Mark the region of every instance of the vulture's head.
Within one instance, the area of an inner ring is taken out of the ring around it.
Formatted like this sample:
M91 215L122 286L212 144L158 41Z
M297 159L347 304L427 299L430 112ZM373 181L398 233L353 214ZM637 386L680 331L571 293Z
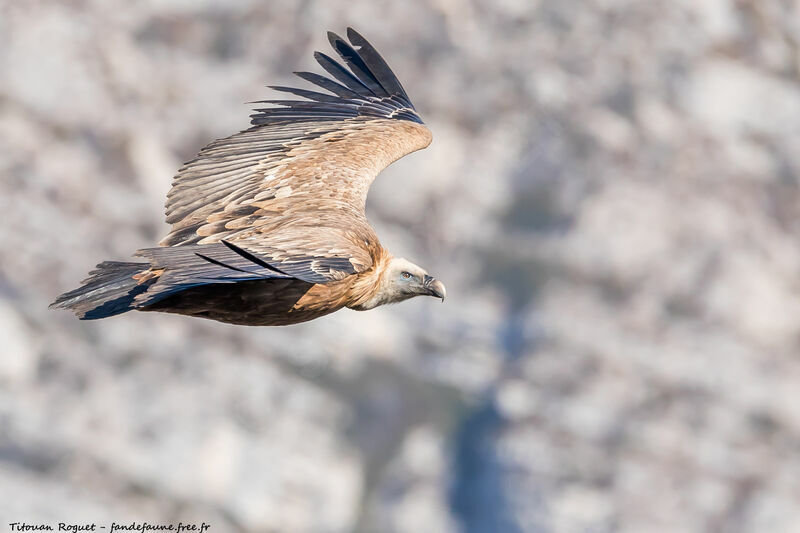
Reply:
M433 296L444 300L446 293L444 284L431 276L422 268L403 258L392 258L388 263L381 276L377 290L368 301L356 308L364 310L370 309L381 305L400 302L416 296Z

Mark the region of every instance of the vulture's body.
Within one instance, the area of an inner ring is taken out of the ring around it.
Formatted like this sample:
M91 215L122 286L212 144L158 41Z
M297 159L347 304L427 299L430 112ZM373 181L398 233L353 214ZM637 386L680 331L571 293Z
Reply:
M431 143L431 133L419 117L399 81L373 47L352 29L348 29L349 44L332 33L328 39L350 70L319 51L314 56L331 78L303 71L297 75L329 92L325 93L286 87L272 87L306 99L263 101L280 106L264 108L251 115L253 128L211 143L180 169L167 196L166 215L172 229L157 247L137 251L141 263L105 262L98 265L81 287L60 296L53 305L73 310L82 319L104 318L131 310L171 312L245 325L285 325L310 320L345 307L363 310L425 294L444 298L444 286L419 267L403 259L395 258L382 247L364 212L369 186L381 170L401 157Z

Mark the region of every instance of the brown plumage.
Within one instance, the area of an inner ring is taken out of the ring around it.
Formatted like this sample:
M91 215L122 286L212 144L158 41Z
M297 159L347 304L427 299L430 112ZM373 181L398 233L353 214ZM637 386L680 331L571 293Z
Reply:
M52 305L73 310L81 319L103 318L131 310L171 312L245 325L285 325L310 320L345 307L363 310L425 294L445 299L445 286L414 264L391 255L380 243L365 215L365 204L370 184L385 167L405 155L428 146L432 138L394 74L375 49L354 30L348 29L348 43L331 32L328 40L350 70L323 53L314 56L331 78L303 71L296 74L329 92L325 93L288 87L272 87L306 99L261 101L275 106L255 110L251 128L210 144L178 171L167 197L166 216L172 228L159 247L140 250L136 254L147 261L137 263L103 262L79 288L60 296Z

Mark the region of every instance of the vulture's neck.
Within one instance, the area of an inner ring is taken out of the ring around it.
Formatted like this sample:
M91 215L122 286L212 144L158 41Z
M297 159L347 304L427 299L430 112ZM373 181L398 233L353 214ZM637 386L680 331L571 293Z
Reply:
M393 256L386 250L381 248L380 253L373 257L373 267L355 276L351 286L348 291L347 307L359 311L368 310L389 303L394 303L390 291L386 291L385 274L388 266Z

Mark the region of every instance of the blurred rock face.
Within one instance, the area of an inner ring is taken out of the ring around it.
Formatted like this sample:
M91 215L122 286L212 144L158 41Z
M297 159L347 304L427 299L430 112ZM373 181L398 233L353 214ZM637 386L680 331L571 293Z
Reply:
M11 520L206 521L217 531L369 532L794 531L800 522L800 395L799 176L800 166L800 11L792 3L718 0L663 3L623 1L349 2L347 11L325 2L241 2L0 2L0 206L4 218L0 235L0 515ZM312 50L327 48L324 31L349 25L364 33L388 59L434 132L433 146L390 167L374 186L367 211L387 246L433 271L449 286L448 302L418 301L365 313L345 312L291 328L247 329L180 317L136 314L89 324L45 307L102 259L125 260L134 249L152 245L166 232L161 207L173 172L207 142L247 127L245 102L268 96L265 84L289 84L291 71L313 69Z

